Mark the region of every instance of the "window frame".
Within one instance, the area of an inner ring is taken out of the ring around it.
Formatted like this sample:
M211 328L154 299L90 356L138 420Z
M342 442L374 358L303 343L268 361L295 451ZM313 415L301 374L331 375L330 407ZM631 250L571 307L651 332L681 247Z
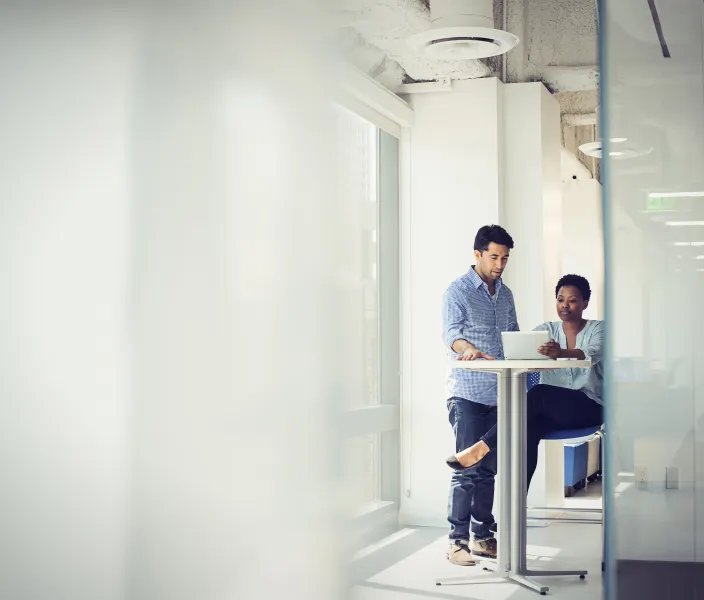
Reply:
M382 537L397 528L401 493L401 419L402 355L401 332L402 309L401 294L401 241L402 155L413 120L413 111L404 101L363 74L349 70L335 103L376 126L376 155L377 229L379 238L377 246L378 281L379 375L380 404L347 409L345 416L347 438L373 434L379 434L379 451L378 478L379 499L360 508L353 520L356 531L363 531L355 545L362 546Z

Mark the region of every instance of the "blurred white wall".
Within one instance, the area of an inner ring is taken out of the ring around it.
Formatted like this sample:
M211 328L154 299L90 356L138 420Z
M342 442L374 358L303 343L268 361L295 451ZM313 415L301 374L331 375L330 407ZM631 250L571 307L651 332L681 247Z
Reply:
M0 20L0 72L6 93L1 114L0 236L2 397L0 552L0 598L197 600L269 597L334 599L342 592L335 494L343 489L329 449L339 440L337 395L357 372L344 369L345 322L338 308L340 256L334 243L345 229L330 195L331 130L326 124L328 74L312 41L323 38L320 6L273 1L254 3L131 6L27 3L7 6Z
M125 589L125 568L129 387L130 366L128 316L131 204L129 175L131 90L134 79L134 23L128 14L115 12L110 20L92 10L77 12L17 5L5 8L0 24L0 72L7 92L0 115L0 161L2 172L0 179L0 272L4 290L0 298L2 320L0 392L3 424L0 439L0 484L3 508L0 514L0 595L4 598L123 598Z

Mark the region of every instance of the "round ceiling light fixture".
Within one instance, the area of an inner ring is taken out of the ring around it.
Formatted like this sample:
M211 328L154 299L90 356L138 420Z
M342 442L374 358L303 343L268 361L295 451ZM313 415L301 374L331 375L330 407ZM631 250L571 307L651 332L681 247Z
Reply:
M494 27L492 0L430 0L431 29L412 35L408 40L409 45L419 54L430 58L448 60L479 59L504 54L516 46L520 40L514 35Z
M627 137L610 137L608 154L609 158L617 160L630 159L651 154L653 147L642 147L635 143L629 141ZM600 106L597 106L595 111L596 115L596 122L595 133L596 141L582 144L579 147L580 152L587 156L602 159L603 155L603 140L601 136Z
M622 159L637 158L635 157L644 156L652 152L652 148L643 149L637 147L633 144L628 144L626 138L614 138L610 140L609 157L617 160ZM579 146L579 150L584 154L588 156L601 159L603 156L603 140L583 144Z

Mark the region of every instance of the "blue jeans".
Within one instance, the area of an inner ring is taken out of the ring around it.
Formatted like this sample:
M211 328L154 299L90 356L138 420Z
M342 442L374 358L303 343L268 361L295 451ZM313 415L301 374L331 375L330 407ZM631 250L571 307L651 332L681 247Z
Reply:
M497 460L497 452L491 451L477 466L461 471L454 471L451 482L448 503L448 520L450 524L450 539L469 539L470 525L473 538L478 540L492 538L496 529L496 523L492 514ZM497 410L495 406L489 406L452 396L447 402L449 413L449 420L455 435L457 453L474 444L497 423Z

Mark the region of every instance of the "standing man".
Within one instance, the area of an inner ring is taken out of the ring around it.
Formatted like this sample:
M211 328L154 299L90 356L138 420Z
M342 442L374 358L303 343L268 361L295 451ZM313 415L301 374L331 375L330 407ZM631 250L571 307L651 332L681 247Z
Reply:
M501 332L519 330L513 296L508 287L502 283L501 277L514 244L510 235L499 225L483 226L477 233L474 244L475 266L449 286L443 298L443 335L449 356L456 360L503 359ZM497 546L495 537L496 525L492 512L497 459L496 452L491 452L475 467L453 473L448 500L448 519L450 526L448 560L457 565L473 565L472 551L477 556L496 558ZM449 419L454 432L457 452L474 445L497 421L497 380L494 374L454 368L450 370L447 382Z

